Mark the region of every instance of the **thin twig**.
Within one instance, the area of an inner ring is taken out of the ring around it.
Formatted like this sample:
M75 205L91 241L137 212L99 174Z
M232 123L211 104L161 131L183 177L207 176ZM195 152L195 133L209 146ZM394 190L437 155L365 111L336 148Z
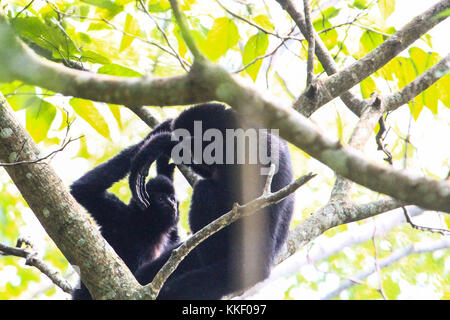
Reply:
M143 11L152 21L156 26L159 31L163 37L167 45L173 53L174 55L178 60L183 69L187 72L189 71L186 65L189 66L189 63L183 59L182 58L177 52L171 44L165 32L159 25L156 20L150 13L147 9L147 7L143 0L138 0L139 5L140 4Z
M378 291L379 291L384 300L388 300L388 299L384 291L382 281L382 277L380 265L379 260L378 249L376 243L375 237L376 233L376 219L373 219L374 223L374 225L372 237L372 242L374 249L375 267L378 277L379 287Z
M73 139L71 138L60 147L56 150L53 151L47 155L43 157L34 160L20 161L8 163L0 163L0 166L5 166L3 167L11 166L24 165L29 164L33 164L41 162L51 157L57 153L63 151L66 147L68 144L81 138L85 136L80 136L78 137Z
M450 235L450 230L448 229L437 228L421 226L418 225L413 222L411 217L407 209L403 205L402 207L403 211L406 219L409 224L415 229L423 231L427 231L435 233L438 233L442 235Z
M307 75L306 86L310 85L314 79L314 65L315 47L315 43L314 28L312 24L311 15L311 10L309 0L303 0L305 17L305 21L307 33L305 36L308 42L308 47L307 70Z
M37 257L37 252L33 250L11 247L0 243L0 255L8 255L20 257L26 259L26 265L32 266L37 268L44 274L49 277L52 282L59 287L64 291L68 293L72 293L73 289L70 283L67 282L62 276L59 271L50 266L41 259Z

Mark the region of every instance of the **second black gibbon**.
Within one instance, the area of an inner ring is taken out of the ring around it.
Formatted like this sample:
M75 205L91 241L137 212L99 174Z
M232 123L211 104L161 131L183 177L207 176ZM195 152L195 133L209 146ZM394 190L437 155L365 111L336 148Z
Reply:
M275 257L286 239L294 205L294 195L292 194L280 202L265 208L251 216L245 217L226 227L201 243L184 259L162 287L158 299L219 299L225 295L248 287L268 277ZM189 224L192 232L196 232L208 224L232 209L234 203L243 204L261 195L267 176L260 173L262 168L267 169L272 163L277 165L271 186L271 191L276 192L293 181L293 172L289 152L286 142L275 136L263 131L262 136L258 136L258 142L266 142L270 154L278 149L277 158L269 163L253 163L247 159L244 163L236 162L236 155L231 156L234 161L208 164L194 159L189 155L187 165L203 178L194 185L189 214ZM178 129L186 129L192 143L200 143L202 153L210 142L199 141L194 129L195 124L200 122L204 133L209 129L217 129L225 138L227 129L233 130L252 127L240 122L238 114L220 104L210 103L196 106L186 110L170 123L170 131L161 131L145 142L133 161L130 176L130 186L134 198L143 210L147 207L145 192L145 179L148 169L152 162L163 157L170 157L176 142L172 141L172 134ZM171 255L172 250L180 244L171 243L159 257L140 266L135 273L137 279L142 285L151 282L158 271ZM148 232L158 234L157 223L154 227L147 225ZM223 149L223 156L227 152L224 138ZM235 140L231 144L239 148Z
M106 190L114 183L124 178L130 171L132 158L137 154L145 141L150 141L154 136L170 129L170 119L157 127L141 142L122 151L115 157L91 170L72 184L71 189L71 194L93 217L100 226L102 235L114 249L131 271L135 271L141 265L149 261L153 261L162 252L179 242L177 226L178 218L178 202L176 201L173 183L174 164L169 164L169 157L160 157L157 162L157 176L149 180L144 189L143 198L138 199L148 204L145 209L137 205L136 199L132 197L128 205ZM92 299L85 285L81 282L81 287L73 292L72 298L76 300Z

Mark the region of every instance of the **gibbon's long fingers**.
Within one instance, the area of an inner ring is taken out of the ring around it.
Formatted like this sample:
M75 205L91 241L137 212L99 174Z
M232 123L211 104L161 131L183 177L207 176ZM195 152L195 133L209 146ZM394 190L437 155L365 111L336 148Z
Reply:
M164 155L170 158L172 148L176 142L172 141L170 132L161 132L154 136L143 145L133 160L130 172L129 185L133 196L140 207L145 209L149 204L147 191L146 193L145 180L149 169L153 162L163 155Z
M149 203L143 191L144 189L145 191L145 177L138 175L137 181L138 181L137 195L138 197L139 202L141 203L144 209L148 207Z
M142 198L142 200L149 208L150 203L149 200L150 198L148 193L147 192L145 184L145 178L146 178L145 174L139 173L139 182L140 194Z

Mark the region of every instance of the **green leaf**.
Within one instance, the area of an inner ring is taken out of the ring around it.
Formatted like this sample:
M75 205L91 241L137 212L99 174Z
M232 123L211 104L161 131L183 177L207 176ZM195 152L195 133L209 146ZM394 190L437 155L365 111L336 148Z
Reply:
M103 22L95 23L93 22L92 24L91 22L87 30L88 31L96 31L108 29L111 29L111 27L107 24Z
M170 3L168 0L150 0L148 6L148 10L151 12L164 12L170 9L171 8Z
M437 53L431 52L426 52L420 48L416 47L413 47L409 49L409 53L416 71L416 74L419 75L431 67L441 59L439 55Z
M90 155L88 151L86 139L87 138L83 137L79 139L80 143L80 145L79 149L77 153L73 158L81 157L87 159L91 158L90 157Z
M450 85L450 75L448 74L439 80L438 80L436 84L438 88L439 96L440 99L447 108L450 108L450 89L449 91Z
M272 32L274 30L274 26L270 19L267 15L260 14L253 18L252 19L255 23L265 29Z
M396 282L394 282L390 276L386 276L382 283L382 285L384 290L389 300L396 300L397 297L400 293L401 292L399 284Z
M138 36L140 32L140 27L136 19L134 19L132 15L128 14L127 15L125 22L124 31L128 34L123 34L119 50L122 51L129 47L135 38L132 36Z
M88 61L92 63L97 63L105 65L106 64L110 64L110 60L106 57L93 51L89 50L84 50L81 57L81 61Z
M204 52L209 59L215 61L227 52L231 48L237 44L239 39L239 34L238 29L234 22L230 19L226 17L222 17L215 20L212 27L208 33L204 47Z
M448 9L447 9L437 15L436 14L436 18L440 18L450 16L450 8Z
M39 46L52 52L54 57L61 58L66 58L80 52L79 51L74 44L62 31L58 26L48 21L44 21L38 17L29 16L25 17L19 17L13 20L13 27L18 34L33 42Z
M336 109L336 114L335 121L337 125L338 134L338 138L341 142L343 139L343 130L344 124L342 118L337 110Z
M377 90L374 80L370 77L369 77L360 82L360 86L361 92L364 99L365 99L369 98L371 94Z
M178 51L181 57L185 58L186 52L187 54L187 47L181 35L181 34L180 30L178 26L175 26L174 30L174 34L177 40L178 46Z
M329 50L333 48L337 43L338 35L337 31L335 29L331 29L331 30L319 34L320 37L326 46ZM332 27L332 24L327 20L320 19L313 22L313 26L316 31L319 32L322 30L324 30Z
M395 8L395 0L379 0L378 2L378 6L381 14L384 20L385 20L394 12Z
M118 105L112 104L108 104L109 107L111 112L116 120L120 129L122 130L123 129L123 125L121 119L120 108Z
M80 0L80 1L108 11L110 17L111 16L112 17L123 11L124 7L121 5L117 5L114 1L108 0Z
M265 54L269 44L268 39L268 35L264 33L260 32L255 35L249 38L244 48L243 58L243 62L244 66L255 60L255 58L262 56ZM262 63L262 59L260 59L245 69L248 74L255 82Z
M29 107L35 101L34 99L30 99L30 96L34 98L35 90L36 90L34 86L23 85L15 89L14 88L12 92L4 91L6 90L2 87L2 91L5 95L11 93L12 95L7 98L7 100L11 106L14 111L16 111Z
M26 128L36 143L38 143L45 139L52 123L56 115L56 110L55 106L48 102L37 97L33 97L29 100L33 100L32 104L26 109Z
M419 100L414 99L414 100L408 103L408 105L410 109L410 111L413 116L414 120L417 120L420 114L423 109L423 103Z
M357 7L355 8L360 9L362 10L367 8L368 7L367 0L355 0L352 5L349 6L352 7Z
M110 134L108 126L102 115L100 113L95 107L92 101L75 98L72 98L69 103L77 114L87 122L100 134L104 137L110 140Z
M328 20L332 18L337 16L339 13L340 9L338 9L334 7L330 7L321 12L322 19Z
M398 80L398 84L399 88L403 87L407 84L415 79L416 75L416 73L412 62L411 59L403 57L397 57L392 60L392 69L395 75Z
M436 53L432 52L427 52L417 47L412 47L409 51L411 59L417 77L431 67L440 60L440 56ZM437 85L433 85L414 98L414 100L416 103L415 107L419 106L423 108L424 105L429 109L435 114L437 114L438 108L438 103L439 93ZM418 117L418 114L415 115Z
M366 30L363 34L360 39L360 50L362 55L364 55L371 51L380 45L383 41L383 37L381 34L374 32Z
M121 65L112 63L113 64L109 64L105 65L98 69L98 73L101 74L105 74L118 76L129 77L140 77L143 75L142 74L136 71L126 67L122 66Z

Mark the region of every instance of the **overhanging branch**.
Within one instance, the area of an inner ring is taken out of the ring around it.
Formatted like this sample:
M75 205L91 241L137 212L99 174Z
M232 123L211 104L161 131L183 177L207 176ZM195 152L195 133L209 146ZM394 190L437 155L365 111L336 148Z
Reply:
M321 106L344 93L376 71L382 67L398 54L431 29L436 25L447 18L446 15L438 17L439 14L450 8L450 0L443 0L438 3L423 13L417 16L401 29L365 56L347 67L323 80L319 81L318 85L319 89L316 94L312 97L306 92L301 95L294 104L295 108L300 111L306 116L310 115Z
M8 48L2 47L0 51L0 65L10 78L17 79L58 92L88 99L126 105L183 105L214 100L222 101L228 104L245 117L268 128L279 129L282 137L331 168L338 174L375 191L387 194L407 203L413 203L423 207L450 213L450 183L410 174L406 172L370 162L351 149L342 146L339 142L324 135L307 119L291 108L269 100L261 95L252 87L243 83L241 79L231 75L222 68L207 61L202 61L194 64L191 71L185 75L165 78L151 79L147 77L126 79L112 76L98 75L66 68L38 57L15 37L4 16L0 16L0 43L12 43ZM429 15L434 16L435 12L443 9L442 3L448 4L450 0L447 0L427 11L422 17ZM429 22L425 25L430 28L433 22Z

